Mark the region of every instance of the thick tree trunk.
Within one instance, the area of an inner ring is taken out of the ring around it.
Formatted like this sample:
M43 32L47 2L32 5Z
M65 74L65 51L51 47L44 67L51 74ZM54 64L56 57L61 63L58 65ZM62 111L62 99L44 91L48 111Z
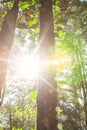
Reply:
M87 128L87 99L85 99L84 102L84 110L85 116L85 120L86 130Z
M13 8L9 11L8 12L3 23L2 28L0 32L0 107L2 103L2 102L4 87L6 78L6 74L8 62L9 55L10 53L13 41L15 29L16 22L18 13L18 6L19 0L15 0L14 3L14 4Z
M39 81L38 84L38 88L37 105L37 130L57 130L57 120L56 115L57 99L57 95L56 84L54 80L55 70L54 72L54 67L49 63L44 67L41 68L44 70L41 70L40 75ZM40 12L40 51L39 53L41 62L46 62L53 59L54 55L54 32L53 21L52 4L52 0L40 0L41 5Z

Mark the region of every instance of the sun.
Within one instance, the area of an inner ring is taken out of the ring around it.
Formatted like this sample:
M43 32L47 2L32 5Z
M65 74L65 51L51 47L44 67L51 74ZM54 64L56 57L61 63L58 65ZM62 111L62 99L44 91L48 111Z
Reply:
M20 61L19 59L17 64L18 70L22 77L23 77L27 79L36 79L38 76L39 70L39 66L38 59L34 57L24 56L20 58Z
M13 58L12 56L10 60L9 64L10 62L10 68L13 70L11 70L13 74L14 73L13 77L14 76L18 79L22 79L26 81L32 80L36 80L37 78L37 80L42 77L41 76L45 77L43 75L45 71L46 74L49 73L49 67L47 66L52 66L50 67L55 68L55 71L59 71L64 69L67 65L67 61L68 61L67 55L61 53L58 53L58 57L55 58L55 57L52 59L48 59L44 60L44 58L42 58L39 54L33 53L35 52L30 53L26 51L25 53L21 48L19 49L20 51L16 53L14 54L16 55L12 54Z

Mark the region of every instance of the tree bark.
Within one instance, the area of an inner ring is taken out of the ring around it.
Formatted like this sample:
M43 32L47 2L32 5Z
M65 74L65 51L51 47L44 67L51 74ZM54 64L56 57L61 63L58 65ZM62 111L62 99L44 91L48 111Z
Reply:
M10 53L13 41L15 29L16 22L18 13L18 6L19 0L15 0L14 3L13 8L7 12L7 14L4 21L2 25L2 28L0 32L0 106L1 106L3 97L4 85L5 87L6 74L8 62L8 60Z
M56 115L57 99L57 95L56 84L54 80L55 72L55 70L52 64L48 63L45 67L43 66L41 71L40 73L40 77L38 83L38 88L37 105L37 130L57 130L57 120ZM52 0L40 0L41 7L40 8L40 46L39 51L40 59L41 63L46 62L53 59L54 55L54 45L55 47L54 40L54 32L53 19L52 4Z

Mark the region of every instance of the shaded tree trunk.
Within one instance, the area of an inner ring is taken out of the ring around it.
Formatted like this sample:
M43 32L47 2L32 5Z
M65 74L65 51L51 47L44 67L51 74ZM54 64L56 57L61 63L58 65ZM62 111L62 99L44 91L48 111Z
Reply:
M86 130L87 128L87 99L85 99L84 102L84 110L85 116L85 120Z
M15 29L16 22L18 13L18 6L19 0L15 0L14 3L13 8L7 12L7 14L4 21L2 25L2 28L0 32L0 106L1 106L3 97L4 85L5 87L6 74L8 62L8 60L10 53L13 41Z
M54 80L55 72L55 70L52 64L50 62L45 66L43 66L41 71L38 83L38 88L37 105L37 130L57 130L57 120L56 115L57 99L57 95L56 84ZM40 0L41 5L40 10L40 47L39 52L41 63L51 61L54 57L54 30L53 21L52 4L52 0Z

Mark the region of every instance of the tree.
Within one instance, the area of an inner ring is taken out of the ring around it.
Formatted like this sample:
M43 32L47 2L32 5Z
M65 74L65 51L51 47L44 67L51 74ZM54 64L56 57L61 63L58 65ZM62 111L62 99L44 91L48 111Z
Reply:
M50 59L52 61L54 57L54 45L55 47L54 40L54 31L53 18L53 14L52 10L53 10L52 0L40 0L41 7L40 8L40 49L39 51L41 63L48 62L47 66L42 68L43 69L42 71L44 72L40 72L40 76L38 84L38 88L37 105L37 130L57 130L57 124L58 124L56 116L57 116L56 108L57 106L57 95L56 84L54 80L55 70L54 72L54 67L49 62Z
M15 36L16 41L13 48L12 53L14 50L14 54L17 58L16 51L18 54L18 50L15 51L15 48L21 46L23 49L26 45L26 35L28 40L27 44L31 46L30 51L32 52L35 47L39 45L39 49L38 56L40 57L40 61L42 66L41 70L39 80L38 94L37 101L37 113L38 111L37 123L38 129L43 129L40 127L45 127L44 129L50 129L50 123L52 127L57 127L57 120L54 119L56 115L55 106L57 106L56 101L57 101L58 105L57 109L58 111L58 128L60 129L64 128L64 130L75 130L81 129L79 130L87 129L82 127L85 126L87 117L86 115L87 111L86 107L87 87L86 82L87 84L87 73L86 69L87 67L86 63L87 59L86 57L87 53L87 49L86 43L87 39L86 37L87 27L85 26L87 23L86 21L87 17L86 13L87 7L87 2L84 0L83 2L79 0L75 1L76 0L59 0L61 1L56 0L54 1L53 12L54 10L53 16L51 14L52 12L50 11L51 7L50 0L46 1L44 0L40 0L40 3L35 0L27 0L23 1L21 0L19 6L20 7L17 24L16 37ZM25 90L25 84L22 84L24 80L17 79L17 75L14 74L14 82L11 78L11 83L7 86L6 90L8 94L8 103L4 101L0 111L0 116L4 117L4 121L0 120L2 122L6 122L9 128L9 121L14 129L34 129L35 127L34 123L35 115L33 117L33 109L36 108L34 104L30 99L30 92L32 87L29 88L29 83L30 81L25 83L29 89L29 93L28 90L26 95ZM56 65L57 69L57 74L56 79L58 83L58 88L57 92L58 96L58 102L56 99L56 84L54 80L55 72L54 68L51 62L54 57L54 39L53 35L57 36L56 37L56 49L58 64ZM12 0L5 0L7 1L2 0L5 6L0 6L0 11L4 10L5 14L9 6L11 8L13 3ZM39 25L38 15L39 11L41 11L40 16L40 41L38 45L37 44L36 39L38 39L38 35ZM14 71L11 71L9 68L10 76L8 75L9 78L12 77ZM12 94L12 98L11 105L10 104L9 98ZM1 12L0 17L3 21L3 16ZM53 21L52 17L54 18L54 28L53 25ZM8 120L8 114L10 118L12 120ZM55 126L49 122L54 122ZM37 11L40 6L41 10ZM53 120L51 120L53 112ZM51 22L52 26L49 26ZM27 52L29 46L27 46ZM16 68L13 66L13 70ZM21 85L17 85L18 82ZM14 89L20 89L17 91ZM22 93L25 93L23 97ZM28 44L31 40L31 43ZM49 113L51 113L50 115L49 117ZM7 102L6 98L5 99ZM6 110L7 107L7 112Z
M60 37L60 41L62 38L62 43L61 47L63 51L67 51L70 59L70 63L68 66L68 71L66 67L65 72L66 70L68 74L69 75L61 73L63 74L61 75L65 75L64 81L62 81L63 86L65 83L68 87L66 88L67 94L64 95L64 99L62 96L62 100L67 103L61 104L61 100L59 101L61 105L60 105L63 110L64 113L70 117L70 115L72 120L70 124L73 124L73 119L75 121L74 124L76 124L76 129L83 129L82 126L87 127L86 118L87 118L86 109L87 111L86 105L87 107L86 102L87 102L86 99L87 92L86 91L87 86L86 83L87 74L86 69L86 59L87 61L86 54L87 56L86 47L87 49L86 42L87 38L85 37L85 33L83 32L87 29L86 28L84 25L82 28L82 24L83 26L85 22L85 13L86 9L83 2L80 7L76 13L72 16L70 17L69 24L67 24L64 30L63 35L62 33ZM65 88L63 91L61 88L60 92L65 91ZM81 15L84 17L80 17L80 20L78 20ZM70 98L69 93L71 93L71 97ZM84 8L83 13L82 11L84 5ZM68 96L68 99L65 97ZM87 4L86 2L85 5ZM61 86L61 83L60 84Z
M4 89L6 77L7 66L8 64L8 60L10 53L13 41L15 29L16 19L17 21L18 10L18 6L19 0L15 0L13 8L9 11L8 12L3 23L2 28L0 32L0 105L2 104L3 96Z

